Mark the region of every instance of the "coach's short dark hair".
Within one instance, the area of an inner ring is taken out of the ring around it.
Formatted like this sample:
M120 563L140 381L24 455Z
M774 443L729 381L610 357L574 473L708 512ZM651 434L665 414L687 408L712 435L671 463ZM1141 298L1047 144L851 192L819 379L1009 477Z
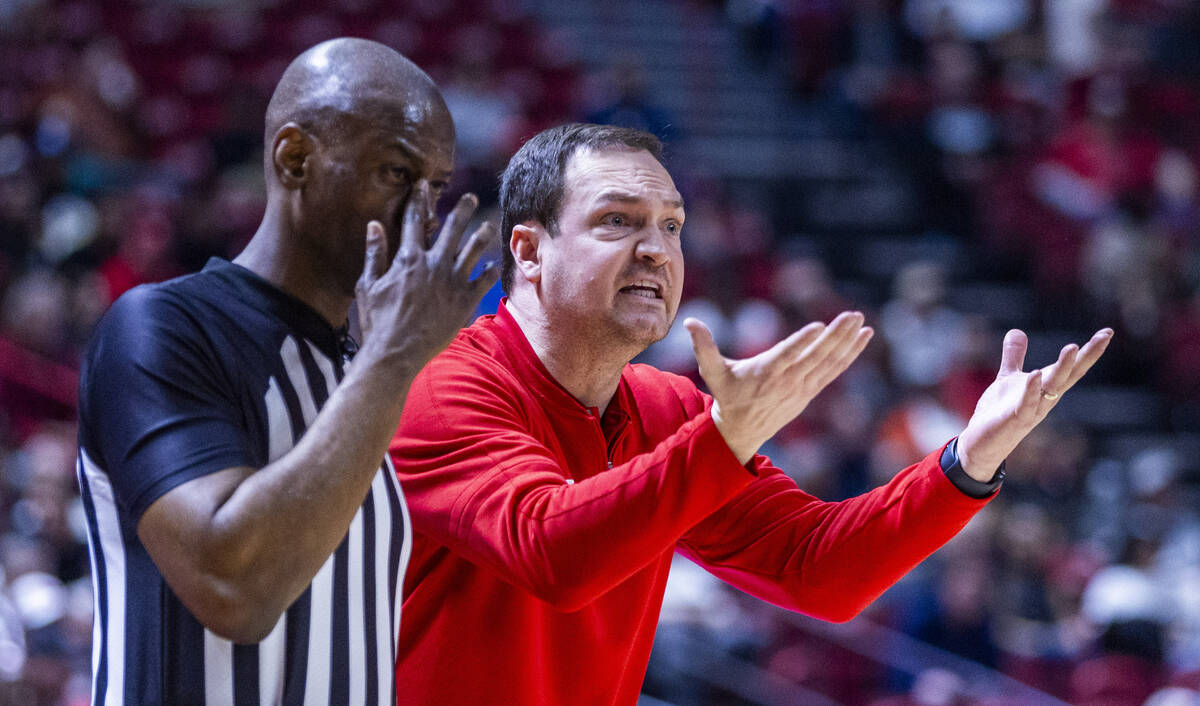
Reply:
M647 151L662 163L662 145L659 139L650 133L631 128L578 123L570 123L542 131L526 142L510 160L501 177L500 202L502 217L500 233L502 260L501 284L505 292L510 294L516 264L508 247L514 226L529 221L538 221L553 236L564 190L564 173L570 158L581 149L599 150L618 149Z

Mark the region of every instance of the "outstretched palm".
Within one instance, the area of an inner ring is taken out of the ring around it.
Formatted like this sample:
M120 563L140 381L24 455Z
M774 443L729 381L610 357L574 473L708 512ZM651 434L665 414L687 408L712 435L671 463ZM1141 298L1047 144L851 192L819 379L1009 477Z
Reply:
M864 349L873 334L873 329L863 326L864 318L860 312L843 312L828 325L818 322L811 323L769 349L751 358L738 360L728 359L721 355L708 328L695 318L684 322L691 335L699 371L714 399L712 414L715 423L737 458L744 463L781 428L802 412L811 400L848 367Z
M996 379L983 393L966 428L959 437L958 453L964 469L971 476L982 481L988 481L1000 464L1036 425L1042 421L1062 396L1089 370L1105 351L1113 335L1112 329L1101 329L1081 348L1075 344L1066 345L1055 362L1045 367L1028 372L1022 371L1029 340L1024 332L1014 329L1005 335L1001 364Z

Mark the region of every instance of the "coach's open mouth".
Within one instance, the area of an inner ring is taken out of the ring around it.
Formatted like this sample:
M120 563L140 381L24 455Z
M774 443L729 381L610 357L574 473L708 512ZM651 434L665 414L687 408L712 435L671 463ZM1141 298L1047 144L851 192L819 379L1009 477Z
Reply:
M650 299L662 299L662 285L648 281L640 281L622 288L618 291L625 293Z

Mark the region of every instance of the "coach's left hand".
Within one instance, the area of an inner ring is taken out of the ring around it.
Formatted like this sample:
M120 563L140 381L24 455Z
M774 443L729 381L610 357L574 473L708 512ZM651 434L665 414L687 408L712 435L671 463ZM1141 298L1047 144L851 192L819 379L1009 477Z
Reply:
M958 440L957 452L963 468L968 475L982 482L990 481L1000 465L1033 428L1044 419L1065 393L1088 371L1104 352L1112 338L1113 330L1105 328L1099 331L1081 348L1075 344L1065 345L1055 363L1027 373L1022 371L1029 340L1023 331L1012 329L1005 336L999 372L995 380L983 393L970 420Z

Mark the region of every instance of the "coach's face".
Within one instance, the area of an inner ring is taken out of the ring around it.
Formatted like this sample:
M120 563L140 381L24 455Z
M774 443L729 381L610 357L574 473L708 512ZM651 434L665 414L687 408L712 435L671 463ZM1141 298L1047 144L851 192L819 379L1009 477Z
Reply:
M598 334L640 350L667 335L679 305L684 270L681 248L681 232L685 216L682 199L669 174L653 155L643 150L581 150L571 157L564 172L564 193L558 216L555 237L540 239L541 280L540 287L544 305L555 321L572 325L583 338L592 339Z

